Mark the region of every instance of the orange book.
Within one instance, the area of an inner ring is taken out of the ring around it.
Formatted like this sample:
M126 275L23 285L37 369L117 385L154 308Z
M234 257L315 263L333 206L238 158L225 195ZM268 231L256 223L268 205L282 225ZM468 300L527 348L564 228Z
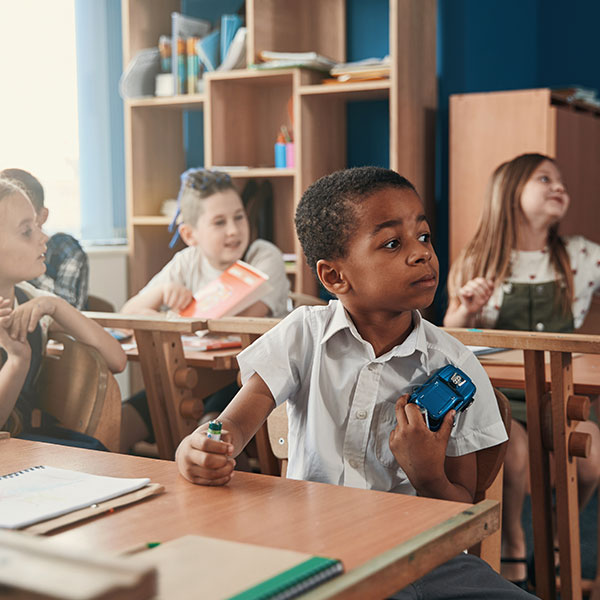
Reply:
M242 261L237 261L215 280L194 294L194 298L190 304L180 311L180 316L199 318L217 318L235 315L241 312L256 302L269 291L268 276L254 267Z

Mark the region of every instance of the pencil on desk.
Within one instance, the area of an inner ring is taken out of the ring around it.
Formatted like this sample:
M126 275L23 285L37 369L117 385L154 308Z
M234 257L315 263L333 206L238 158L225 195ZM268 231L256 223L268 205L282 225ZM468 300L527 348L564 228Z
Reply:
M162 542L146 542L148 543L143 543L129 548L121 554L127 555L136 554L159 546Z

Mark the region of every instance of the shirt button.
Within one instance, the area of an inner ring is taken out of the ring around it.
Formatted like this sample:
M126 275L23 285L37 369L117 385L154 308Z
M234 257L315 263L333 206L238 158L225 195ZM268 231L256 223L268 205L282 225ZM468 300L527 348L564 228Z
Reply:
M542 322L538 322L535 326L535 329L538 331L544 331L545 327L543 323Z
M349 461L349 465L353 468L357 468L358 466L358 461L352 459L350 460Z
M356 418L361 420L366 419L367 415L367 411L365 410L358 410L356 413Z

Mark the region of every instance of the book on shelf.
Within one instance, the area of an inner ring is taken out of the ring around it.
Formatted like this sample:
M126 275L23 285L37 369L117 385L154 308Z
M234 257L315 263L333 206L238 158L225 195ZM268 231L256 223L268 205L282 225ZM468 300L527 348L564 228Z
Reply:
M376 58L372 58L346 63L340 63L336 65L331 69L330 74L341 82L360 80L379 79L388 78L390 73L390 60L388 55L382 59Z
M226 55L222 57L222 61L216 70L221 71L225 71L237 69L241 69L246 67L246 51L247 27L239 27L237 30L233 39L229 45Z
M139 567L155 567L159 574L159 596L165 598L184 598L201 596L205 600L214 600L226 598L230 600L267 600L292 599L343 573L343 565L341 561L300 552L195 535L187 535L125 558L125 564L132 564ZM202 589L198 589L198 582L203 582Z
M211 23L203 19L192 17L176 12L171 12L171 19L172 60L171 64L174 87L174 94L180 94L185 93L188 89L187 78L188 72L188 68L187 53L188 55L187 42L188 38L204 38L210 31L211 27ZM195 80L193 86L195 90Z
M215 30L202 38L197 40L195 44L196 53L200 62L208 73L216 70L219 64L219 30Z
M224 61L228 53L231 44L238 30L243 25L243 20L241 16L237 14L223 14L221 18L220 53L222 62Z
M180 316L199 318L217 318L236 315L255 303L271 289L268 282L268 275L243 261L236 261L215 280L195 293L192 302L180 312Z
M149 478L123 478L95 475L83 472L41 465L27 468L0 477L0 528L19 529L107 501L141 489L150 483Z
M264 62L254 64L249 66L255 69L263 70L268 69L277 69L299 67L308 68L328 72L336 65L336 62L326 57L315 52L283 52L261 51L259 55Z

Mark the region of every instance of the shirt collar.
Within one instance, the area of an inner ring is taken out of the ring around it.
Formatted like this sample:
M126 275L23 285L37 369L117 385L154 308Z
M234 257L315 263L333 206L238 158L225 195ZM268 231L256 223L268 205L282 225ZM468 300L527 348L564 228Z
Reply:
M403 357L412 355L415 351L419 351L425 359L427 355L427 345L426 338L421 316L418 310L412 310L413 329L406 340L378 358L377 362L384 362L390 358L398 356ZM322 346L337 333L344 329L348 329L352 335L361 343L366 343L360 335L343 305L338 299L330 303L335 304L332 316L326 327L321 342Z

